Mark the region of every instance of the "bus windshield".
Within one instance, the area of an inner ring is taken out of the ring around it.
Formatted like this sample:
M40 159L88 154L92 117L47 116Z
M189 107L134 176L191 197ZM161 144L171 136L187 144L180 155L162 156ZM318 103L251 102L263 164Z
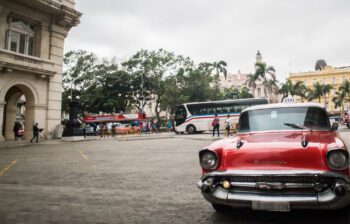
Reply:
M185 107L182 105L181 105L176 108L175 119L176 125L180 125L184 123L186 119L187 115L187 113Z

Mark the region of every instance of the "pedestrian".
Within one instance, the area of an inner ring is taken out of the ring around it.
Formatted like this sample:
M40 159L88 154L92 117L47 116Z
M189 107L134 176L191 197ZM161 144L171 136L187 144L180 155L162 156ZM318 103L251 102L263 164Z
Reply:
M213 120L211 125L213 126L213 138L215 135L215 130L217 130L217 135L219 138L219 133L220 121L216 113L215 116Z
M15 121L13 129L15 140L16 142L18 140L19 136L19 131L20 127L18 123L16 122Z
M117 137L116 136L116 125L113 124L111 128L112 139L113 138Z
M156 125L157 132L160 133L161 125L161 120L157 120Z
M227 132L227 136L230 136L230 130L232 126L233 122L232 117L231 118L229 113L227 116L227 118L225 122L225 126L226 124L225 128Z
M99 130L100 138L103 138L104 136L104 127L102 123L99 125Z
M39 133L40 131L38 127L38 123L34 123L36 124L33 126L33 138L31 139L31 143L33 143L33 140L36 139L36 143L40 142L39 141Z
M170 132L172 131L172 120L169 119L167 123L167 127L169 133Z
M84 121L82 125L84 138L86 138L86 124Z

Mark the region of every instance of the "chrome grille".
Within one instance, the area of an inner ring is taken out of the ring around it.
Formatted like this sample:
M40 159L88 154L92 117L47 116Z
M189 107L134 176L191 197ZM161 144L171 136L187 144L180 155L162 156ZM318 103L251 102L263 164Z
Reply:
M336 178L316 175L314 176L289 176L273 175L267 176L264 175L260 176L232 176L220 177L218 181L219 183L225 180L229 181L231 184L230 190L233 191L254 192L261 193L276 193L299 194L314 194L325 190L329 188L334 182Z

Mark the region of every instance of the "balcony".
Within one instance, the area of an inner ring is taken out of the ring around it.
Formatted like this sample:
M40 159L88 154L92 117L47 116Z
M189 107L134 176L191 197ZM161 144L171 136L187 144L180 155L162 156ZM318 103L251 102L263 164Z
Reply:
M53 62L36 57L21 54L2 49L0 49L0 67L15 70L29 72L41 75L43 75L51 77L55 75L56 73L55 65Z

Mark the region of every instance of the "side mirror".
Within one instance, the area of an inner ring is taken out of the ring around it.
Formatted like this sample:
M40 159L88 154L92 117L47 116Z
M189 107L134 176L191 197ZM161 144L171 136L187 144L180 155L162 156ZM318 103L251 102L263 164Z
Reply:
M338 122L333 122L331 127L331 131L337 131L338 129Z

